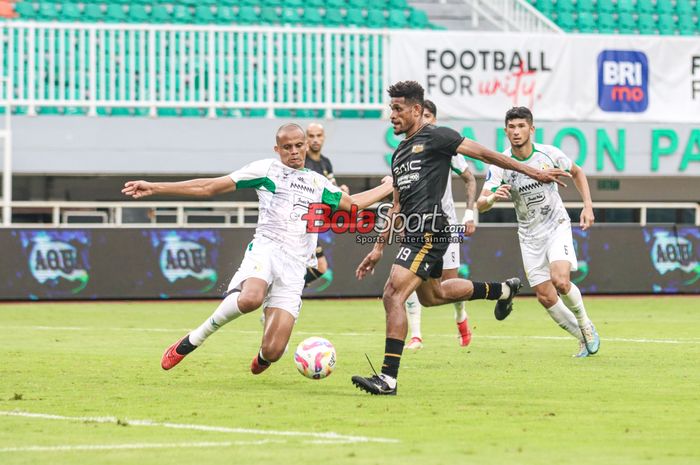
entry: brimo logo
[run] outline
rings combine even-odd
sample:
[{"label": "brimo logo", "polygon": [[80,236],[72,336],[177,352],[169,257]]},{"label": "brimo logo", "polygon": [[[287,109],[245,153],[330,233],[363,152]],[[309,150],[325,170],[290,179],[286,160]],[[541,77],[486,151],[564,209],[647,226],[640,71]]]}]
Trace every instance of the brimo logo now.
[{"label": "brimo logo", "polygon": [[[387,243],[402,242],[407,235],[429,232],[442,236],[455,234],[453,240],[460,241],[462,237],[455,235],[464,232],[464,224],[439,226],[444,224],[444,215],[436,204],[431,213],[413,213],[408,215],[401,213],[393,214],[393,221],[389,211],[392,206],[391,203],[380,203],[376,211],[366,210],[359,211],[354,204],[349,212],[340,210],[333,212],[328,205],[320,203],[313,203],[309,205],[309,210],[301,218],[307,222],[306,231],[310,233],[322,233],[331,231],[337,234],[348,233],[358,233],[357,242],[362,244],[384,240],[381,236],[388,232]],[[368,233],[375,233],[380,236],[369,236]]]}]

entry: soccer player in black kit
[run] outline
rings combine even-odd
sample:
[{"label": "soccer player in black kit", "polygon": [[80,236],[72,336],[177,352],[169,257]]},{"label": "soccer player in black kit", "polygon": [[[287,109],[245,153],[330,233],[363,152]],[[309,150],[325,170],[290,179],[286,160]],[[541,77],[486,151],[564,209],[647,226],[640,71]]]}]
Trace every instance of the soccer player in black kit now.
[{"label": "soccer player in black kit", "polygon": [[[392,170],[394,189],[393,206],[389,214],[401,213],[408,221],[404,226],[406,231],[400,241],[400,247],[384,289],[383,302],[386,314],[386,332],[384,360],[380,374],[369,377],[353,376],[352,381],[358,388],[374,395],[395,395],[397,391],[397,376],[407,330],[407,320],[404,305],[409,295],[416,290],[421,305],[428,307],[469,300],[483,299],[496,300],[495,316],[499,320],[506,318],[512,310],[512,301],[521,286],[519,278],[510,278],[503,283],[491,282],[477,282],[456,278],[441,282],[442,258],[448,246],[451,233],[444,230],[447,222],[440,206],[450,171],[450,159],[456,153],[522,173],[540,182],[555,182],[564,185],[557,177],[570,175],[559,169],[537,170],[504,156],[462,136],[452,129],[422,123],[424,92],[422,86],[414,81],[401,81],[389,87],[391,119],[395,134],[406,134],[405,139],[399,144],[392,157]],[[357,267],[356,276],[360,280],[373,271],[376,264],[381,258],[389,231]]]}]

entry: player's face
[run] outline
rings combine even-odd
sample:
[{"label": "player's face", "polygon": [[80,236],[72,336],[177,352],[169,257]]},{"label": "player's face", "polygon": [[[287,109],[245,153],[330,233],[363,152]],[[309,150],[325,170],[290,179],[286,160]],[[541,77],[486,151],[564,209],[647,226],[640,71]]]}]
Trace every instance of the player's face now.
[{"label": "player's face", "polygon": [[404,97],[400,97],[398,98],[392,98],[390,104],[391,113],[390,118],[394,130],[394,134],[398,135],[406,133],[415,125],[417,120],[422,118],[421,106],[417,104],[407,104]]},{"label": "player's face", "polygon": [[316,153],[320,152],[322,148],[325,141],[325,134],[323,128],[314,127],[310,127],[307,130],[307,140],[309,148],[312,152]]},{"label": "player's face", "polygon": [[304,131],[292,129],[281,133],[277,140],[277,145],[273,148],[279,155],[282,163],[287,166],[296,169],[300,169],[304,167],[307,148],[307,143]]},{"label": "player's face", "polygon": [[505,130],[508,139],[512,147],[521,148],[530,141],[531,137],[534,133],[534,127],[529,124],[526,119],[519,118],[521,119],[513,119],[508,121]]},{"label": "player's face", "polygon": [[435,115],[430,112],[429,110],[425,109],[423,111],[423,121],[426,123],[430,124],[434,124],[436,123],[436,119]]}]

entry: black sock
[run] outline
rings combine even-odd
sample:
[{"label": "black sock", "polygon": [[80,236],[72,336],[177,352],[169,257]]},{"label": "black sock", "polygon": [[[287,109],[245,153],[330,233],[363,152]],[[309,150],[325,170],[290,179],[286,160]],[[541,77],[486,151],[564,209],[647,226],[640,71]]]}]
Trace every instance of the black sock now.
[{"label": "black sock", "polygon": [[323,273],[321,273],[318,269],[311,267],[307,267],[307,272],[305,276],[305,284],[307,285],[319,278]]},{"label": "black sock", "polygon": [[385,374],[394,378],[397,378],[402,353],[404,346],[404,341],[396,339],[386,338],[385,343],[385,349],[384,362],[381,370],[382,374]]},{"label": "black sock", "polygon": [[258,354],[257,359],[259,365],[262,366],[270,366],[271,364],[272,363],[262,358],[261,354],[261,350]]},{"label": "black sock", "polygon": [[196,349],[198,347],[191,343],[189,339],[189,335],[183,339],[178,346],[177,346],[175,351],[180,355],[186,355],[190,353]]},{"label": "black sock", "polygon": [[467,300],[478,300],[482,299],[493,300],[498,300],[502,293],[502,284],[494,282],[477,282],[472,282],[474,290],[472,296]]}]

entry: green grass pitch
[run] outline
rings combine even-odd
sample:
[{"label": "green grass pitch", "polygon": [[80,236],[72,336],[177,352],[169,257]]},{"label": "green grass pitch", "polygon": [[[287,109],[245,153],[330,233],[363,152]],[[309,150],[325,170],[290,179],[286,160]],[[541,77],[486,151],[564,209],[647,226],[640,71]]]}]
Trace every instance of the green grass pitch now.
[{"label": "green grass pitch", "polygon": [[[0,464],[354,464],[410,465],[447,464],[700,464],[700,299],[696,297],[637,297],[633,298],[587,298],[586,303],[602,337],[601,353],[587,359],[571,359],[578,344],[553,323],[533,298],[518,298],[514,313],[504,322],[494,321],[491,302],[467,304],[474,335],[469,348],[458,347],[451,306],[428,309],[423,312],[424,350],[403,355],[397,397],[372,397],[353,388],[350,376],[370,373],[364,354],[368,353],[377,367],[382,361],[385,316],[379,300],[306,301],[287,355],[261,376],[250,375],[249,364],[258,347],[261,334],[258,312],[229,324],[169,373],[158,366],[164,349],[210,314],[217,302],[11,303],[0,305]],[[310,381],[297,373],[292,360],[294,346],[311,334],[326,337],[335,344],[338,356],[337,370],[326,380]]]}]

